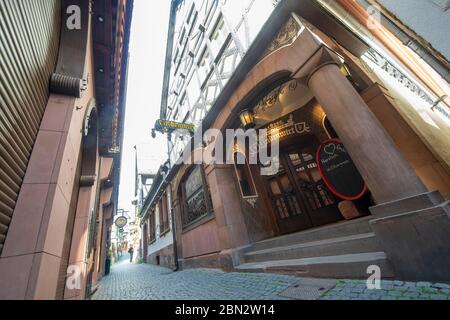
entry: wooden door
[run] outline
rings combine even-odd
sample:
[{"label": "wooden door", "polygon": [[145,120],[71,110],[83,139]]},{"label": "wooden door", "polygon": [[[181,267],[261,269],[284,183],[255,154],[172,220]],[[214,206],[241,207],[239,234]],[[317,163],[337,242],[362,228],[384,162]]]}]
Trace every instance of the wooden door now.
[{"label": "wooden door", "polygon": [[312,227],[312,224],[307,213],[306,207],[302,204],[300,195],[288,167],[286,167],[283,154],[279,159],[280,163],[279,171],[275,174],[270,176],[266,176],[266,183],[277,219],[280,231],[283,234],[307,229]]},{"label": "wooden door", "polygon": [[301,200],[305,206],[310,220],[313,227],[329,224],[344,219],[337,207],[339,201],[330,191],[326,186],[321,176],[316,159],[316,152],[319,145],[318,141],[313,137],[305,144],[298,144],[284,151],[283,155],[292,175],[294,181],[301,197]]},{"label": "wooden door", "polygon": [[338,201],[334,195],[329,191],[321,177],[315,155],[320,143],[313,137],[296,144],[281,149],[279,159],[280,167],[278,172],[270,176],[266,176],[266,186],[276,214],[279,227],[281,233],[285,234],[303,230],[331,223],[342,220],[342,216],[337,207]]}]

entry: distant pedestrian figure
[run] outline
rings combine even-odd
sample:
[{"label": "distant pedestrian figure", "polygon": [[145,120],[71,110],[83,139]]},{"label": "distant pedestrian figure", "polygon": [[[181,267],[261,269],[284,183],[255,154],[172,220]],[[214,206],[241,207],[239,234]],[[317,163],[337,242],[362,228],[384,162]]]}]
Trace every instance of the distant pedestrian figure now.
[{"label": "distant pedestrian figure", "polygon": [[134,250],[133,247],[130,247],[128,251],[128,252],[130,255],[130,263],[132,263],[133,259]]},{"label": "distant pedestrian figure", "polygon": [[117,254],[118,258],[121,258],[122,256],[122,248],[119,246],[117,249]]}]

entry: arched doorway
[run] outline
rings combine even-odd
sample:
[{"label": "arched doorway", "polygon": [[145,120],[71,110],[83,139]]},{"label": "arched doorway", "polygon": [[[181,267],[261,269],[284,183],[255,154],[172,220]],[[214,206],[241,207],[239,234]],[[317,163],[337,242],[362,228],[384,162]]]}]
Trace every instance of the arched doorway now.
[{"label": "arched doorway", "polygon": [[[361,206],[358,198],[350,204],[348,200],[339,197],[329,188],[323,177],[317,157],[317,153],[321,144],[332,138],[339,138],[321,106],[311,93],[308,88],[297,81],[292,79],[284,82],[268,92],[263,90],[261,95],[254,101],[252,110],[256,129],[267,129],[267,142],[259,142],[259,146],[270,146],[274,133],[279,142],[279,149],[277,154],[273,155],[269,163],[260,163],[261,168],[271,166],[275,161],[278,165],[278,169],[268,175],[261,175],[262,184],[260,193],[266,195],[276,222],[280,234],[286,234],[329,224],[344,220],[344,216],[340,208],[346,200],[346,205],[361,211],[361,215],[368,214],[369,204]],[[364,195],[366,201],[371,195]]]}]

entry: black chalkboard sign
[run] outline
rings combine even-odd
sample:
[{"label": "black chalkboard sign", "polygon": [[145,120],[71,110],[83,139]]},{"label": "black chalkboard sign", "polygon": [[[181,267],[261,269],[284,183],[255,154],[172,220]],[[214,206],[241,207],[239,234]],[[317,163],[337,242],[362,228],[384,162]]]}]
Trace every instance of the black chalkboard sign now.
[{"label": "black chalkboard sign", "polygon": [[345,200],[356,200],[362,197],[367,191],[367,187],[350,156],[342,143],[337,139],[331,139],[322,143],[317,152],[317,162],[323,179],[328,188],[337,196]]}]

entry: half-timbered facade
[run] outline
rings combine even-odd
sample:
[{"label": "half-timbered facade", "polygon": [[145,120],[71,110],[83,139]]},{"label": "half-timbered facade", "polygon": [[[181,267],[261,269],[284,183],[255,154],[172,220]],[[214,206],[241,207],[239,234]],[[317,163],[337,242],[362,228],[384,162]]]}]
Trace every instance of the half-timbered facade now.
[{"label": "half-timbered facade", "polygon": [[[167,54],[171,61],[167,63],[170,68],[169,75],[167,100],[163,98],[164,104],[161,110],[161,115],[164,119],[192,124],[198,126],[209,111],[227,83],[274,8],[273,0],[216,1],[212,0],[200,1],[190,0],[174,3],[174,32],[170,35],[173,41],[168,50],[173,49]],[[177,161],[188,140],[181,136],[169,140],[170,160],[173,165]]]}]

